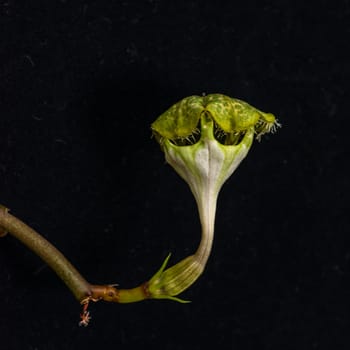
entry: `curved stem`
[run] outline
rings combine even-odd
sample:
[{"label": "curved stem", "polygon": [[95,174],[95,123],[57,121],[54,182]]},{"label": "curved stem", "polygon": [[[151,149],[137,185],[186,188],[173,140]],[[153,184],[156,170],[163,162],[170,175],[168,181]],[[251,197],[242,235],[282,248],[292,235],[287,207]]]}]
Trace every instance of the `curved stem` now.
[{"label": "curved stem", "polygon": [[[144,283],[137,287],[129,289],[118,289],[113,285],[100,285],[90,284],[66,258],[59,250],[54,247],[51,243],[30,227],[14,216],[8,213],[8,209],[0,204],[0,237],[4,236],[8,233],[14,236],[41,258],[50,266],[69,288],[76,298],[82,304],[88,304],[90,300],[95,302],[101,300],[120,303],[131,303],[147,299],[152,297],[148,289],[148,282]],[[88,314],[86,308],[82,316],[87,317]]]},{"label": "curved stem", "polygon": [[69,288],[77,299],[81,301],[91,294],[91,290],[90,285],[81,275],[76,269],[64,256],[64,255],[42,236],[23,222],[14,216],[8,213],[7,210],[0,210],[0,226],[19,240],[41,258],[50,266]]}]

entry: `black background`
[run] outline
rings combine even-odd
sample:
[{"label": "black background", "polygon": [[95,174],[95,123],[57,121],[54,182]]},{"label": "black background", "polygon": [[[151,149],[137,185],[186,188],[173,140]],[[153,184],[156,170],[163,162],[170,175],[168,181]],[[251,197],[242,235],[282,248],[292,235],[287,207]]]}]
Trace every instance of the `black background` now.
[{"label": "black background", "polygon": [[204,275],[182,297],[193,301],[184,305],[169,301],[150,301],[126,305],[99,303],[91,306],[92,322],[86,329],[78,326],[80,307],[67,288],[41,260],[10,236],[0,240],[0,349],[90,349],[95,348],[202,349],[214,346],[221,349],[348,349],[350,345],[349,326],[349,271],[350,249],[347,203],[349,188],[347,169],[349,150],[346,145],[349,106],[345,84],[350,78],[348,46],[350,26],[350,5],[349,1],[64,1],[0,1],[1,30],[0,103],[0,202],[56,245],[78,268],[89,281],[96,283],[119,283],[121,287],[133,287],[146,280],[157,270],[168,252],[172,252],[173,263],[192,253],[199,242],[200,228],[194,200],[187,186],[164,161],[164,156],[151,136],[150,125],[165,109],[187,95],[219,92],[244,100],[264,111],[275,113],[284,127],[254,144],[247,158],[223,188],[219,198],[214,247]]}]

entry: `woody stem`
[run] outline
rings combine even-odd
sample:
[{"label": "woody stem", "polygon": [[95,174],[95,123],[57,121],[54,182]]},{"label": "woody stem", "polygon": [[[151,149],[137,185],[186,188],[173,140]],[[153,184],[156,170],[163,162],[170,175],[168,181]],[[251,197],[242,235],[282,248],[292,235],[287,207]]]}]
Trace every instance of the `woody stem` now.
[{"label": "woody stem", "polygon": [[137,287],[129,289],[118,289],[113,285],[100,285],[90,284],[67,259],[63,254],[41,235],[16,217],[8,213],[8,209],[0,205],[0,237],[4,236],[8,233],[15,237],[45,261],[56,273],[63,281],[71,291],[78,301],[83,304],[92,301],[97,301],[102,300],[110,302],[125,303],[130,303],[139,301],[150,298],[147,282]]},{"label": "woody stem", "polygon": [[58,250],[49,242],[37,232],[20,220],[14,216],[8,213],[8,212],[3,206],[0,210],[0,228],[6,231],[19,240],[47,263],[65,283],[79,301],[82,301],[91,294],[91,285],[86,281],[72,264],[66,259],[62,253]]}]

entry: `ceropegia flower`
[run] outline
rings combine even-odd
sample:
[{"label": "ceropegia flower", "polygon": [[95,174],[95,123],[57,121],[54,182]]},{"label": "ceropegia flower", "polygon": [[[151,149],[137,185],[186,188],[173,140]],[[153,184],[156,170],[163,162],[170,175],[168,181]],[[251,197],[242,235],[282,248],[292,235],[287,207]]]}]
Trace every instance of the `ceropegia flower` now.
[{"label": "ceropegia flower", "polygon": [[196,252],[170,268],[165,269],[169,256],[162,267],[149,282],[148,289],[152,298],[168,298],[183,301],[174,297],[189,287],[200,275],[203,271],[211,251],[214,233],[214,226],[217,198],[221,187],[246,156],[252,144],[254,136],[259,140],[263,134],[274,131],[280,125],[272,114],[260,111],[245,102],[219,94],[212,94],[205,96],[191,96],[184,99],[174,105],[159,117],[151,126],[153,133],[165,154],[166,160],[189,185],[197,204],[202,230],[201,242]]}]

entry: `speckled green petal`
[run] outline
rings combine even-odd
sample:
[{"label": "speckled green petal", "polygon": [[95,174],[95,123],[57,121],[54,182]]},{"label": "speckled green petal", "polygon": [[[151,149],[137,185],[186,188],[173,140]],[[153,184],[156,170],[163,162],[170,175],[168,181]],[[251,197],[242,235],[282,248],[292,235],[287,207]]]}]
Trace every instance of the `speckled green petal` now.
[{"label": "speckled green petal", "polygon": [[210,113],[212,117],[222,130],[228,133],[244,131],[256,125],[260,119],[261,115],[258,110],[251,106],[247,103],[243,101],[236,99],[231,98],[224,95],[214,94],[209,96],[208,103],[205,109]]},{"label": "speckled green petal", "polygon": [[190,96],[180,101],[174,105],[165,112],[153,123],[151,127],[153,131],[154,131],[163,137],[169,139],[185,138],[195,132],[197,127],[201,112],[203,111],[202,99],[198,96]]}]

